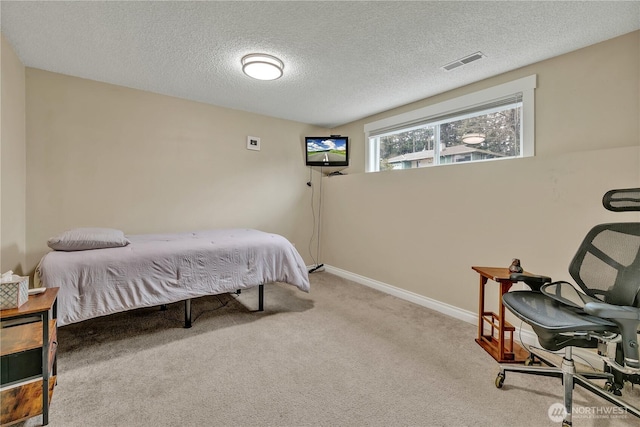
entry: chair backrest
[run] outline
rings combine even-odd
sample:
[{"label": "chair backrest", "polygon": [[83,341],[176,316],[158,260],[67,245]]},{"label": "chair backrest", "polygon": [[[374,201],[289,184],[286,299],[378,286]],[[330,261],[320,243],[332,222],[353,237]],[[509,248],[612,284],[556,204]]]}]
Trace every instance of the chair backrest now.
[{"label": "chair backrest", "polygon": [[588,233],[569,266],[569,271],[574,280],[587,294],[598,298],[610,304],[640,307],[640,223],[615,223],[598,225]]},{"label": "chair backrest", "polygon": [[[569,272],[578,285],[588,294],[611,304],[640,307],[640,222],[635,222],[602,224],[594,227],[586,236],[569,266]],[[606,209],[617,212],[630,211],[640,211],[640,187],[631,189],[611,190],[604,195],[603,204]]]}]

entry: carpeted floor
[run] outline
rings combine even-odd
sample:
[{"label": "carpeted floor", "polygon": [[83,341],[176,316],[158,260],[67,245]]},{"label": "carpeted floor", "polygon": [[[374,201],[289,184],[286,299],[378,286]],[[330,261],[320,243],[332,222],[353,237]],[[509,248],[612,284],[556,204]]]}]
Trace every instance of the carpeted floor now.
[{"label": "carpeted floor", "polygon": [[[183,330],[183,304],[171,304],[165,312],[155,308],[132,311],[59,328],[58,384],[53,395],[49,425],[54,427],[93,426],[520,426],[560,426],[548,417],[549,406],[562,401],[562,387],[559,379],[508,374],[503,389],[496,389],[494,382],[498,369],[497,363],[475,343],[475,326],[323,272],[311,274],[312,286],[310,295],[282,283],[265,286],[265,312],[257,312],[257,290],[243,291],[241,296],[225,295],[200,298],[193,302],[194,327]],[[594,414],[594,409],[611,408],[610,404],[576,388],[574,406],[583,413],[574,416],[574,426],[639,426],[639,419],[627,414],[619,418]],[[637,387],[626,397],[640,403]],[[27,426],[40,425],[39,417],[23,423]]]}]

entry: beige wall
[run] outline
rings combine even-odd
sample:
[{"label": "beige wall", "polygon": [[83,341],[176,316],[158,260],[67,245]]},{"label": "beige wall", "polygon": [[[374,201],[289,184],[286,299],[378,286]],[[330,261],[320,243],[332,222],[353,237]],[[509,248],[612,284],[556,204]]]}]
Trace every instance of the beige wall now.
[{"label": "beige wall", "polygon": [[[593,223],[639,216],[609,213],[600,207],[601,194],[610,188],[640,185],[640,85],[640,32],[628,35],[361,120],[330,131],[350,136],[353,146],[349,175],[323,179],[322,248],[321,262],[472,311],[477,310],[477,279],[470,265],[508,265],[512,257],[520,257],[526,270],[567,279],[566,267],[579,240]],[[59,231],[76,226],[111,226],[129,233],[168,232],[211,227],[253,227],[281,233],[294,242],[307,262],[312,223],[308,169],[303,166],[302,136],[329,132],[320,128],[28,68],[26,72],[26,126],[27,166],[26,227],[27,269],[31,271],[46,249],[46,239]],[[536,158],[370,174],[364,174],[363,124],[532,74],[537,74],[536,105]],[[252,152],[245,149],[247,135],[262,137],[262,152]]]},{"label": "beige wall", "polygon": [[12,270],[18,274],[24,274],[26,269],[25,264],[26,245],[25,241],[26,231],[25,217],[26,201],[26,153],[25,130],[25,68],[10,45],[2,34],[0,52],[0,70],[1,82],[0,109],[1,113],[0,122],[0,238],[1,245],[0,260],[0,272]]},{"label": "beige wall", "polygon": [[[170,232],[227,227],[249,227],[282,234],[294,243],[303,257],[310,263],[307,249],[312,232],[310,203],[311,191],[305,184],[309,179],[309,171],[304,165],[302,145],[304,135],[328,132],[317,127],[204,104],[34,69],[26,68],[28,193],[27,198],[27,263],[32,269],[47,250],[46,241],[50,236],[72,227],[93,226],[120,228],[128,234]],[[261,137],[261,152],[246,150],[248,135]]]},{"label": "beige wall", "polygon": [[[346,176],[324,178],[322,258],[326,264],[471,311],[477,311],[478,279],[470,267],[476,265],[508,267],[513,257],[521,258],[524,269],[535,273],[550,275],[555,279],[569,279],[567,267],[581,239],[592,225],[600,222],[637,219],[639,215],[627,213],[617,214],[605,211],[600,204],[603,193],[612,188],[640,186],[640,31],[498,76],[431,98],[334,129],[332,133],[348,134],[353,142],[352,163]],[[379,119],[469,93],[532,74],[537,74],[536,105],[536,157],[522,159],[364,174],[364,124]]]}]

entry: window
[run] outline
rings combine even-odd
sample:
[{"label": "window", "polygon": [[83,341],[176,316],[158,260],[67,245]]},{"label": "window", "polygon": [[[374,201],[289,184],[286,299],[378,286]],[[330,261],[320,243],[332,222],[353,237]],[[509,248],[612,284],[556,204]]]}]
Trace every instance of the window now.
[{"label": "window", "polygon": [[536,86],[536,76],[534,75],[494,87],[365,125],[365,133],[367,140],[367,172],[386,170],[416,168],[457,163],[532,156],[534,152],[534,90]]}]

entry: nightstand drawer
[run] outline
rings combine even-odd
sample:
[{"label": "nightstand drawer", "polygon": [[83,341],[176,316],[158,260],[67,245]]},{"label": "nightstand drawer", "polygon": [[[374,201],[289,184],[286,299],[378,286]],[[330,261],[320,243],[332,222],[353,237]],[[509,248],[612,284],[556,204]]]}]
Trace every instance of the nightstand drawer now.
[{"label": "nightstand drawer", "polygon": [[0,385],[2,386],[19,381],[24,381],[24,379],[33,377],[40,376],[42,372],[42,349],[38,348],[3,356],[0,359]]}]

